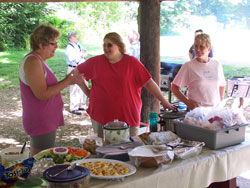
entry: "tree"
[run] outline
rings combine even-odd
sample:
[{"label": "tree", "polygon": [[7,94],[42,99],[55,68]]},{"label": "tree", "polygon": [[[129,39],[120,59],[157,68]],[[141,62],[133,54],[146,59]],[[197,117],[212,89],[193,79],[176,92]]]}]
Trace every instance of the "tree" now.
[{"label": "tree", "polygon": [[248,29],[250,29],[250,10],[249,12],[250,8],[250,0],[242,0],[242,2],[237,4],[236,8],[235,9],[235,20],[239,20],[244,21]]},{"label": "tree", "polygon": [[186,0],[181,0],[183,1],[165,2],[161,3],[161,35],[165,35],[166,34],[170,35],[173,34],[177,34],[174,32],[174,28],[180,26],[184,27],[188,27],[188,24],[187,19],[189,16],[190,15],[194,13],[195,9],[195,5],[197,2],[197,0],[192,1]]},{"label": "tree", "polygon": [[44,16],[49,13],[49,9],[45,7],[48,5],[45,3],[0,3],[0,50],[5,50],[3,49],[7,47],[12,48],[25,48],[26,46],[26,40],[28,36],[32,31],[34,28],[38,26],[40,20],[42,20],[46,17]]},{"label": "tree", "polygon": [[224,28],[226,28],[226,25],[230,23],[234,16],[234,7],[232,3],[227,0],[221,1],[223,0],[209,0],[211,1],[203,0],[198,0],[201,2],[196,6],[196,10],[195,14],[199,16],[204,16],[202,17],[213,15],[216,17],[217,21],[224,24]]},{"label": "tree", "polygon": [[70,10],[74,10],[82,19],[82,31],[85,31],[87,27],[87,29],[93,31],[102,36],[105,32],[110,30],[112,26],[116,24],[123,23],[129,25],[129,23],[137,21],[138,9],[138,2],[81,2],[79,3],[65,3],[64,6]]}]

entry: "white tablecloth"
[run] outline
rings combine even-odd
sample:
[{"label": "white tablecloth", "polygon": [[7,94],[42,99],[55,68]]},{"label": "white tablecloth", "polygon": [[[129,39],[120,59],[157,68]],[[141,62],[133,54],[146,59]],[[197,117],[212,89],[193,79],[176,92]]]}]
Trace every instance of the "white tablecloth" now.
[{"label": "white tablecloth", "polygon": [[133,175],[125,178],[124,181],[119,181],[92,179],[90,181],[90,187],[98,188],[102,187],[109,188],[113,187],[126,188],[195,188],[204,188],[208,187],[211,183],[215,182],[224,181],[228,180],[240,175],[246,171],[250,170],[250,138],[247,137],[245,142],[242,142],[241,144],[233,146],[218,150],[211,150],[204,148],[201,154],[195,157],[189,159],[183,160],[174,160],[171,164],[163,165],[157,168],[143,168],[141,167],[137,168],[137,172]]}]

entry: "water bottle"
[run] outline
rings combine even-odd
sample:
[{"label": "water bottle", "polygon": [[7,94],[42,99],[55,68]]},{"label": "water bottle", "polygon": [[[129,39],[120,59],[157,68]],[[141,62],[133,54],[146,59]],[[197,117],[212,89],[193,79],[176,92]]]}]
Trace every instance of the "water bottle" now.
[{"label": "water bottle", "polygon": [[150,132],[157,132],[157,126],[158,114],[154,112],[151,112],[150,115],[149,120],[150,118]]}]

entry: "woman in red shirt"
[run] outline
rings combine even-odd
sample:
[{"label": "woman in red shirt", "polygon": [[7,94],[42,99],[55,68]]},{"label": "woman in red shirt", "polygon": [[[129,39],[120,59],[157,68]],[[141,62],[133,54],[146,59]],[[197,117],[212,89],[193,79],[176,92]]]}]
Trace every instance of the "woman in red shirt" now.
[{"label": "woman in red shirt", "polygon": [[137,58],[125,54],[125,46],[119,34],[113,32],[107,34],[104,38],[104,42],[103,46],[104,54],[90,58],[84,63],[77,67],[79,72],[83,74],[86,80],[91,79],[92,85],[90,92],[90,99],[89,106],[87,111],[91,118],[94,131],[99,137],[103,137],[102,125],[112,121],[115,119],[126,122],[130,127],[130,137],[138,134],[140,123],[140,116],[142,104],[141,99],[141,88],[144,87],[159,100],[165,109],[174,109],[174,107],[166,101],[161,93],[160,89],[144,66]]}]

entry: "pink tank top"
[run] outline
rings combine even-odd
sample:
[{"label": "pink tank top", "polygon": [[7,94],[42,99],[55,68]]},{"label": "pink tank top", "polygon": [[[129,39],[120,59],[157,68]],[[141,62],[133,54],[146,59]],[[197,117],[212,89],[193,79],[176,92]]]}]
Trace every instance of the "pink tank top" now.
[{"label": "pink tank top", "polygon": [[[30,87],[22,82],[19,77],[19,79],[21,96],[23,109],[23,126],[26,133],[31,136],[36,136],[50,133],[51,132],[56,131],[57,128],[64,125],[63,112],[63,103],[62,98],[60,93],[53,97],[47,100],[40,100],[36,98],[32,91]],[[31,53],[26,56],[34,56],[38,58],[41,62],[44,69],[47,75],[45,79],[48,86],[54,85],[58,83],[57,79],[55,76],[47,66],[45,62],[35,53]]]}]

